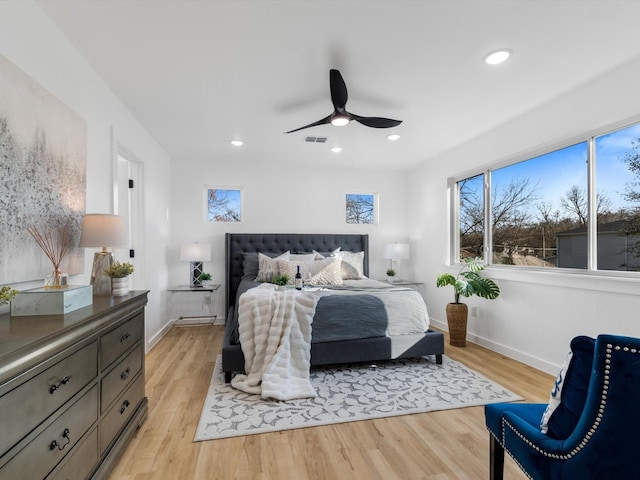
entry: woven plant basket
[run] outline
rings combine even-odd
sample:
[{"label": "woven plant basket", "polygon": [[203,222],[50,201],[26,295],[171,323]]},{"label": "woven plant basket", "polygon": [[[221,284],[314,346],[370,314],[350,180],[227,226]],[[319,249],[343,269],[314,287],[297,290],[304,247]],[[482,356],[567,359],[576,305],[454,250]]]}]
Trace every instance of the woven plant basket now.
[{"label": "woven plant basket", "polygon": [[446,307],[446,313],[448,324],[450,339],[450,346],[465,347],[466,345],[466,340],[467,322],[468,308],[466,304],[462,303],[449,303]]}]

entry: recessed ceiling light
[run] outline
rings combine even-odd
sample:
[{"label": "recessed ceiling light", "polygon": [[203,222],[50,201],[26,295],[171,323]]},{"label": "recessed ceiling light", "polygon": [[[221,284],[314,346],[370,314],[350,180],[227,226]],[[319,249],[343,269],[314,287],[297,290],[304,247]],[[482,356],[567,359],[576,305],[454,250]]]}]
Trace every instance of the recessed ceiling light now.
[{"label": "recessed ceiling light", "polygon": [[488,53],[485,57],[485,61],[487,64],[494,65],[500,64],[507,60],[512,54],[512,50],[508,49],[499,49]]},{"label": "recessed ceiling light", "polygon": [[392,141],[398,140],[400,137],[400,135],[395,133],[387,136],[387,140],[388,139]]},{"label": "recessed ceiling light", "polygon": [[332,147],[331,150],[332,152],[337,153],[341,152],[342,150],[342,148],[340,147]]},{"label": "recessed ceiling light", "polygon": [[238,147],[243,145],[244,142],[240,140],[231,140],[230,144],[231,143],[234,146]]}]

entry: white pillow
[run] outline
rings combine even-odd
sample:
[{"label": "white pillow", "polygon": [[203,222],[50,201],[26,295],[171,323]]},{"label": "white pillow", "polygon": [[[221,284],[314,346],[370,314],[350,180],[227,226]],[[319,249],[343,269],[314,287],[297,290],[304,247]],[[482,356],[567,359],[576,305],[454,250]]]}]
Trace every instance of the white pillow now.
[{"label": "white pillow", "polygon": [[342,276],[343,280],[352,279],[361,279],[366,278],[363,271],[364,255],[363,251],[355,253],[344,251],[346,252],[341,252],[336,256],[340,256],[342,260]]},{"label": "white pillow", "polygon": [[326,252],[325,251],[326,255],[315,250],[312,251],[315,255],[315,260],[321,260],[325,258],[335,257],[340,251],[342,247],[338,247],[338,248],[334,250],[331,252]]},{"label": "white pillow", "polygon": [[279,275],[278,266],[278,260],[288,260],[290,256],[290,252],[288,251],[274,258],[268,256],[258,252],[258,273],[256,277],[256,281],[261,282],[271,282],[275,276]]},{"label": "white pillow", "polygon": [[293,261],[308,262],[314,261],[316,258],[316,254],[314,253],[310,253],[306,254],[290,254],[290,256],[289,260]]},{"label": "white pillow", "polygon": [[573,356],[573,352],[569,351],[565,360],[555,380],[548,404],[542,417],[540,427],[542,433],[547,434],[549,421],[551,417],[561,402],[562,396],[562,391],[567,371]]},{"label": "white pillow", "polygon": [[297,272],[297,267],[300,266],[300,271],[304,279],[307,272],[311,273],[310,283],[314,285],[343,285],[341,270],[341,259],[337,258],[330,258],[308,262],[278,260],[278,269],[281,275],[287,275],[290,279],[294,278]]}]

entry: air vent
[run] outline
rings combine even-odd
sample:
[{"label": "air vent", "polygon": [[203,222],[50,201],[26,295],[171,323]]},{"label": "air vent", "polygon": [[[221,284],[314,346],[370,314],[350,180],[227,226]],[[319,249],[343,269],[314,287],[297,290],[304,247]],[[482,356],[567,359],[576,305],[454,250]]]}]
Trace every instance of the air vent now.
[{"label": "air vent", "polygon": [[315,143],[326,143],[328,137],[316,137],[309,136],[305,137],[305,139],[306,142]]}]

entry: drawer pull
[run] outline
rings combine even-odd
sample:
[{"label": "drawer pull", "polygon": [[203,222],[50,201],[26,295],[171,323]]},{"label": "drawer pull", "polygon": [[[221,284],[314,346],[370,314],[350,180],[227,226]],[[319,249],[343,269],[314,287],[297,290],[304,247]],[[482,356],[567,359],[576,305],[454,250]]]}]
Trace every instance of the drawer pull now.
[{"label": "drawer pull", "polygon": [[123,414],[128,406],[130,405],[130,402],[127,400],[125,400],[122,404],[120,411],[120,414]]},{"label": "drawer pull", "polygon": [[71,379],[71,375],[67,375],[56,385],[51,385],[49,391],[50,394],[54,394],[62,385],[66,385]]},{"label": "drawer pull", "polygon": [[121,336],[120,341],[122,343],[128,339],[131,335],[131,334],[132,333],[128,332]]},{"label": "drawer pull", "polygon": [[128,366],[121,374],[120,376],[122,380],[126,380],[129,377],[130,373],[130,369]]},{"label": "drawer pull", "polygon": [[50,450],[54,450],[54,449],[58,448],[58,450],[62,451],[71,441],[69,436],[70,432],[68,428],[65,428],[63,432],[62,437],[67,441],[62,444],[58,444],[57,440],[53,440],[49,445]]}]

